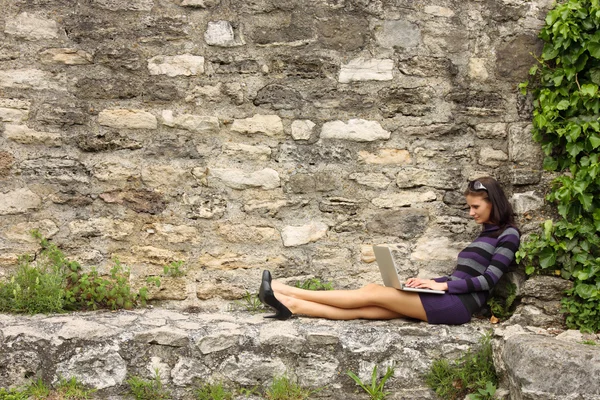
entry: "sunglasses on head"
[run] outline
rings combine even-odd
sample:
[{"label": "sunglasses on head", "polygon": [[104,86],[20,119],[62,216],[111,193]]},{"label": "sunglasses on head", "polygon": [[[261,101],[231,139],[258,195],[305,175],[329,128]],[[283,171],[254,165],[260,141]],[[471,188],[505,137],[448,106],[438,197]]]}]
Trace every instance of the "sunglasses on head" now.
[{"label": "sunglasses on head", "polygon": [[468,183],[468,187],[469,189],[474,191],[483,190],[487,191],[487,189],[480,181],[476,180],[475,181],[471,181]]}]

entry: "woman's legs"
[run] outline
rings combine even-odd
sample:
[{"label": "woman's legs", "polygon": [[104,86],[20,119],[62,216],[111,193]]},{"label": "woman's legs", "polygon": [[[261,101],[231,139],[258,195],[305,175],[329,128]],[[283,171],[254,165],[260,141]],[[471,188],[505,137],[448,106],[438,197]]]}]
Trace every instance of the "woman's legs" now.
[{"label": "woman's legs", "polygon": [[404,317],[404,315],[379,307],[374,306],[346,309],[309,301],[286,296],[282,294],[277,294],[278,300],[286,306],[292,313],[335,320],[368,319],[391,319]]},{"label": "woman's legs", "polygon": [[272,287],[277,298],[294,313],[302,314],[333,319],[353,319],[357,318],[378,319],[389,319],[405,316],[426,321],[427,317],[418,294],[405,292],[375,284],[370,284],[360,289],[356,290],[312,291],[288,286],[278,281],[272,281]]}]

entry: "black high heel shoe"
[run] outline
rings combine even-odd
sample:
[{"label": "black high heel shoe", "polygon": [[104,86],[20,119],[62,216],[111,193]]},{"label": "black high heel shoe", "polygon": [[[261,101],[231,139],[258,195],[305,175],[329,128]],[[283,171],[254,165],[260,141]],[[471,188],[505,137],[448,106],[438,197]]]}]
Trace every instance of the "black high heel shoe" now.
[{"label": "black high heel shoe", "polygon": [[270,272],[264,269],[258,297],[262,303],[269,306],[277,312],[273,315],[266,316],[263,318],[274,318],[282,320],[286,320],[290,318],[293,314],[287,307],[277,300],[271,287],[271,282],[272,278]]}]

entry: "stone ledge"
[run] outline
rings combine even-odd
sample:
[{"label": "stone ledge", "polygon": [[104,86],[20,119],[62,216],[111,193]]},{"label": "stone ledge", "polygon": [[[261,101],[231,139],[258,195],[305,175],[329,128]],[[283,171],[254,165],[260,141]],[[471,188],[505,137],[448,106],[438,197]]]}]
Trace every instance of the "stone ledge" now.
[{"label": "stone ledge", "polygon": [[211,313],[196,314],[156,308],[131,311],[78,313],[69,315],[29,316],[0,315],[0,387],[13,387],[27,382],[30,377],[42,377],[48,382],[53,382],[60,376],[73,377],[98,389],[99,398],[124,399],[127,389],[126,379],[132,375],[150,378],[157,367],[165,383],[171,388],[177,399],[190,398],[190,389],[196,382],[219,381],[245,387],[268,385],[274,376],[287,374],[306,387],[323,388],[317,397],[337,399],[362,398],[353,382],[345,373],[350,369],[366,381],[376,363],[384,372],[386,365],[395,364],[395,375],[385,384],[394,399],[432,399],[436,396],[426,387],[422,377],[434,360],[441,357],[455,358],[477,343],[481,335],[491,327],[487,321],[478,320],[463,326],[438,326],[407,320],[379,321],[333,321],[305,318],[293,318],[287,321],[264,319],[262,314],[253,315],[243,312]]}]

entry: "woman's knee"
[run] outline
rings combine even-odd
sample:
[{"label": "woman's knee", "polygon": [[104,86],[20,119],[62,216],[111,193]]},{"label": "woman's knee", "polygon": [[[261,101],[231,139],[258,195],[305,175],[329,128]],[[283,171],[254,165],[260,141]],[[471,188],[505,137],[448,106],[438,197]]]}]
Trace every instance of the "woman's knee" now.
[{"label": "woman's knee", "polygon": [[368,291],[374,291],[379,290],[382,286],[378,284],[373,283],[369,283],[361,288],[361,290]]}]

